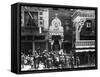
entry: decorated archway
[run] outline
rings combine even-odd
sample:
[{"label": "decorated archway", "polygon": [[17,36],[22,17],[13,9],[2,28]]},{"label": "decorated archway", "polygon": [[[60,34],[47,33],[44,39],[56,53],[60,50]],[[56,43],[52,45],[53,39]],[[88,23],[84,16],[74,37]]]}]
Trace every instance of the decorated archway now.
[{"label": "decorated archway", "polygon": [[58,15],[57,13],[54,19],[53,19],[49,28],[49,41],[51,45],[51,50],[53,46],[53,43],[54,45],[55,41],[58,41],[60,46],[60,48],[62,48],[63,36],[64,36],[63,33],[64,32],[63,28],[61,24],[61,20],[56,16]]}]

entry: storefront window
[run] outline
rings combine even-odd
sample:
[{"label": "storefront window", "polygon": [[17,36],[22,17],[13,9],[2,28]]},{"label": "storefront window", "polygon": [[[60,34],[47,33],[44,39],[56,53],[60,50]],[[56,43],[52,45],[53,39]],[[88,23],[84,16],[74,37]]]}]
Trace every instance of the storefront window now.
[{"label": "storefront window", "polygon": [[24,18],[25,22],[25,26],[32,27],[37,27],[38,25],[38,12],[34,12],[26,11],[24,13],[25,20]]}]

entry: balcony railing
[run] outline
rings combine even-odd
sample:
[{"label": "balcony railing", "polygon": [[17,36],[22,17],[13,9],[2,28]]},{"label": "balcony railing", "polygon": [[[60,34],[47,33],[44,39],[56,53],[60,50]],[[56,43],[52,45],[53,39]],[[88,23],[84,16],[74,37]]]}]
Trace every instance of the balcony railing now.
[{"label": "balcony railing", "polygon": [[90,48],[90,47],[94,48],[95,46],[95,40],[78,40],[80,41],[76,41],[75,46],[77,48]]}]

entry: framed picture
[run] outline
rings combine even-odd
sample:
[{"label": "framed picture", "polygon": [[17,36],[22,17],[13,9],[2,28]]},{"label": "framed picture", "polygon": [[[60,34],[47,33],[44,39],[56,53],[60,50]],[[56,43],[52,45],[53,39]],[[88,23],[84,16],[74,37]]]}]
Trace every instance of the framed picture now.
[{"label": "framed picture", "polygon": [[74,6],[60,5],[42,4],[22,3],[16,3],[11,5],[11,71],[18,74],[33,73],[49,72],[66,71],[84,70],[93,69],[97,69],[97,7],[92,7]]}]

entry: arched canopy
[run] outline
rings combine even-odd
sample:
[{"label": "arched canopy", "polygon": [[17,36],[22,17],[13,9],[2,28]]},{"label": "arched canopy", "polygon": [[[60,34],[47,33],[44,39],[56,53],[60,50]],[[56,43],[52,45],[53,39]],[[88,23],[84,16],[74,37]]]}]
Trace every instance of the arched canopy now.
[{"label": "arched canopy", "polygon": [[52,19],[51,26],[49,28],[49,34],[52,35],[59,35],[63,36],[63,27],[61,25],[61,20],[57,17],[57,13],[56,16],[53,20]]}]

